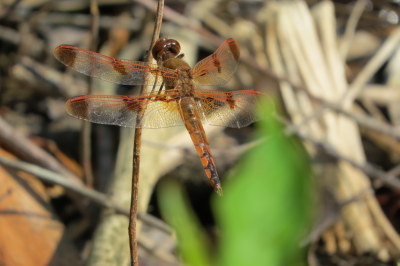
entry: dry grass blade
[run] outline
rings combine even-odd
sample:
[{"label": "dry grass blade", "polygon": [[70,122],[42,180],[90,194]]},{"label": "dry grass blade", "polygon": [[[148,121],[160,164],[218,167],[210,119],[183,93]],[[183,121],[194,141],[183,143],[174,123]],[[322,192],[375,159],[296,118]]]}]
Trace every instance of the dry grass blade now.
[{"label": "dry grass blade", "polygon": [[344,62],[348,53],[350,44],[354,36],[356,29],[357,25],[362,14],[367,6],[368,2],[369,1],[363,0],[358,0],[356,3],[348,20],[345,33],[340,44],[339,51],[341,56]]},{"label": "dry grass blade", "polygon": [[38,166],[20,161],[8,159],[0,155],[0,164],[15,169],[24,171],[33,175],[44,181],[52,184],[59,185],[67,189],[83,196],[105,207],[114,209],[117,211],[126,215],[128,214],[128,210],[116,204],[105,195],[104,194],[85,187],[80,183],[73,182],[67,177],[54,172],[50,171]]},{"label": "dry grass blade", "polygon": [[7,148],[12,151],[26,161],[34,163],[70,178],[77,184],[81,184],[81,180],[68,171],[64,166],[57,161],[49,154],[45,151],[41,149],[24,136],[11,127],[7,122],[0,117],[0,143]]},{"label": "dry grass blade", "polygon": [[386,61],[391,57],[395,50],[398,46],[400,42],[400,28],[397,28],[389,37],[385,42],[380,49],[375,55],[368,63],[358,75],[349,87],[349,88],[345,95],[342,103],[345,109],[349,109],[351,105],[360,92],[366,85],[366,84],[371,78]]},{"label": "dry grass blade", "polygon": [[[16,170],[20,170],[33,175],[39,179],[50,184],[59,185],[84,197],[89,199],[98,204],[104,207],[112,209],[121,214],[128,216],[129,212],[128,208],[121,206],[108,196],[103,193],[94,190],[90,188],[85,187],[81,184],[73,182],[68,178],[64,176],[59,174],[40,167],[36,165],[16,160],[9,159],[3,156],[0,156],[0,164],[5,166]],[[148,215],[138,214],[139,219],[143,220],[149,225],[154,226],[163,231],[167,233],[171,232],[169,228],[163,223],[161,223],[157,220]]]}]

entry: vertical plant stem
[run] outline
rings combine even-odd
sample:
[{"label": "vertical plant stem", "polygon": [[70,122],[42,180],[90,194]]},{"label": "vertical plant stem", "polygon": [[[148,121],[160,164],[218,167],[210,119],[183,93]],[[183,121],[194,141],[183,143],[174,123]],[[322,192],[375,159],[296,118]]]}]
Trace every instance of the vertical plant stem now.
[{"label": "vertical plant stem", "polygon": [[[92,154],[92,146],[91,137],[92,127],[91,123],[87,123],[86,121],[83,121],[81,137],[82,145],[82,163],[85,179],[85,184],[89,187],[93,187],[93,179],[92,162],[91,158]],[[97,0],[91,0],[90,8],[91,16],[91,38],[89,46],[89,49],[96,51],[97,49],[98,36],[99,26],[99,15],[100,17],[99,10]],[[93,79],[89,78],[88,90],[87,94],[92,94],[92,80]]]},{"label": "vertical plant stem", "polygon": [[[129,233],[130,242],[131,260],[131,266],[139,266],[138,256],[137,235],[137,224],[138,202],[139,173],[140,165],[141,138],[142,132],[141,124],[142,118],[146,108],[146,104],[144,104],[141,109],[137,116],[136,123],[136,127],[134,139],[133,158],[132,182],[131,203],[130,210]],[[156,15],[156,19],[151,43],[149,50],[148,56],[146,61],[150,63],[153,59],[151,51],[153,46],[159,37],[161,29],[163,14],[164,4],[164,0],[158,0],[158,3]],[[145,95],[147,84],[147,80],[141,89],[141,95]]]}]

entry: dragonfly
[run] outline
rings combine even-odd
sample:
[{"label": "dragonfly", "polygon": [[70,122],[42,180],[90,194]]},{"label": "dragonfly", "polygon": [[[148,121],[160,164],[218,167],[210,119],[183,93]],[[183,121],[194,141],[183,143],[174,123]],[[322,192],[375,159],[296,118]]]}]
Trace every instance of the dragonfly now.
[{"label": "dragonfly", "polygon": [[110,82],[125,85],[148,85],[148,90],[144,95],[136,96],[110,95],[87,95],[74,97],[67,100],[66,105],[66,112],[75,117],[96,123],[135,128],[158,128],[178,126],[184,126],[189,133],[206,175],[211,185],[218,195],[222,195],[222,188],[221,183],[203,124],[218,126],[237,128],[245,127],[257,120],[254,110],[255,103],[264,93],[254,90],[240,90],[225,92],[207,88],[211,86],[221,86],[231,79],[236,70],[240,54],[238,42],[233,39],[228,39],[222,43],[216,51],[200,61],[192,68],[184,61],[179,42],[162,36],[155,44],[151,51],[154,58],[157,62],[156,64],[114,58],[81,48],[69,45],[61,45],[55,48],[54,55],[60,62],[73,69],[86,75]]}]

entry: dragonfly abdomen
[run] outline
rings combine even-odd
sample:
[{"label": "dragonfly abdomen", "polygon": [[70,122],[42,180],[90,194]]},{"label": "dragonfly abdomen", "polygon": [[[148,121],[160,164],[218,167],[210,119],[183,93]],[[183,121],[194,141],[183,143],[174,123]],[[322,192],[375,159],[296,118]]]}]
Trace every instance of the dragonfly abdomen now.
[{"label": "dragonfly abdomen", "polygon": [[222,195],[222,189],[218,175],[214,159],[211,153],[209,145],[200,117],[199,113],[196,107],[195,102],[192,98],[188,97],[184,97],[179,101],[180,108],[180,112],[186,128],[191,138],[201,162],[204,169],[205,173],[214,189],[219,195]]}]

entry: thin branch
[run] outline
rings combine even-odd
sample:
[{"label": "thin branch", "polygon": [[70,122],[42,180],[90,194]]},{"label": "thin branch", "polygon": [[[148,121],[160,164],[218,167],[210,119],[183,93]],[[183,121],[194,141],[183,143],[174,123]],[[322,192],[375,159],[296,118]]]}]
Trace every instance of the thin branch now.
[{"label": "thin branch", "polygon": [[361,114],[355,114],[350,110],[346,110],[340,105],[335,103],[329,102],[321,98],[316,96],[309,91],[307,87],[300,85],[296,84],[287,78],[281,76],[275,73],[271,70],[264,68],[258,65],[254,61],[249,59],[248,57],[244,57],[242,60],[254,69],[258,71],[262,74],[267,75],[272,78],[278,81],[283,81],[288,83],[292,88],[303,92],[315,103],[321,105],[318,110],[318,112],[314,112],[310,117],[308,117],[302,121],[302,125],[318,117],[327,109],[343,115],[353,120],[361,126],[381,133],[394,138],[400,140],[400,130],[397,128],[387,123],[382,122],[365,115]]},{"label": "thin branch", "polygon": [[375,54],[362,69],[355,78],[350,85],[348,89],[343,97],[340,101],[341,106],[342,106],[346,109],[353,103],[355,99],[365,87],[367,83],[385,62],[392,57],[395,50],[397,49],[400,42],[400,29],[398,28],[393,31],[385,41],[380,48]]},{"label": "thin branch", "polygon": [[[91,139],[92,127],[91,123],[86,123],[88,122],[84,121],[82,123],[81,139],[82,143],[82,165],[84,173],[85,179],[86,184],[90,187],[92,187],[94,182],[92,166],[92,143]],[[91,50],[97,50],[97,46],[99,31],[99,17],[100,17],[98,5],[97,0],[91,0],[90,4],[91,22],[91,32],[89,48]],[[92,94],[93,90],[93,83],[91,78],[89,78],[89,84],[87,94]]]},{"label": "thin branch", "polygon": [[[178,25],[198,33],[198,34],[204,38],[203,44],[211,48],[215,47],[225,40],[224,39],[216,35],[210,31],[206,29],[201,25],[195,23],[183,15],[168,7],[165,7],[165,11],[163,11],[163,15],[167,19],[177,24]],[[133,0],[138,3],[139,3],[147,8],[152,11],[156,11],[156,5],[155,1],[151,0]],[[157,11],[158,13],[158,6]]]},{"label": "thin branch", "polygon": [[368,4],[368,0],[358,0],[355,5],[346,24],[345,31],[342,40],[340,48],[339,46],[339,52],[344,62],[345,60],[349,50],[349,48],[354,37],[357,27],[359,21]]},{"label": "thin branch", "polygon": [[91,22],[91,32],[90,49],[92,50],[96,50],[97,48],[98,38],[99,34],[100,20],[100,13],[97,0],[91,0],[90,4]]},{"label": "thin branch", "polygon": [[[40,23],[46,23],[46,25],[51,26],[67,25],[79,27],[86,27],[91,24],[92,18],[93,16],[79,13],[68,13],[68,14],[61,12],[53,12],[45,15]],[[107,30],[115,28],[116,24],[120,29],[125,29],[129,31],[138,31],[141,26],[139,18],[134,17],[129,19],[121,18],[117,16],[105,15],[102,14],[99,18],[99,27]],[[14,15],[7,20],[14,23],[21,23],[26,19],[26,15],[22,14],[12,14]],[[16,32],[19,34],[21,32]]]},{"label": "thin branch", "polygon": [[397,189],[400,189],[400,181],[394,173],[390,172],[386,173],[385,171],[379,169],[368,163],[360,163],[350,158],[339,153],[331,146],[322,141],[316,140],[310,137],[293,127],[290,122],[286,119],[282,117],[277,117],[277,119],[286,125],[286,134],[290,135],[294,134],[298,136],[305,141],[309,142],[315,146],[323,149],[326,153],[339,160],[345,161],[354,167],[362,171],[366,174],[380,181],[385,184]]},{"label": "thin branch", "polygon": [[69,178],[61,174],[46,169],[33,164],[28,163],[18,160],[14,160],[3,157],[5,156],[0,156],[0,164],[4,165],[4,166],[23,171],[31,174],[35,176],[41,180],[52,184],[59,185],[67,189],[85,197],[98,204],[105,207],[114,209],[119,212],[124,214],[128,213],[127,209],[117,205],[108,197],[104,194],[96,191],[92,189],[84,187],[81,183],[76,182]]},{"label": "thin branch", "polygon": [[39,147],[30,140],[8,124],[4,119],[0,117],[0,145],[5,147],[19,157],[29,162],[36,164],[65,176],[71,179],[77,183],[81,183],[81,180],[64,167],[61,163],[56,160],[48,153]]},{"label": "thin branch", "polygon": [[[23,171],[30,174],[43,181],[52,184],[61,186],[66,189],[82,196],[103,207],[112,209],[121,214],[128,216],[130,211],[126,208],[121,206],[113,201],[110,197],[105,194],[84,186],[80,183],[78,183],[65,176],[38,166],[33,164],[27,163],[19,160],[9,159],[3,156],[0,156],[0,164],[13,169]],[[171,233],[170,228],[156,218],[146,214],[138,214],[138,218],[150,226],[155,227],[166,233]]]},{"label": "thin branch", "polygon": [[[139,266],[138,258],[137,235],[137,226],[138,198],[139,177],[140,161],[141,141],[142,129],[140,126],[146,107],[144,103],[139,113],[138,113],[136,121],[136,127],[134,139],[133,158],[132,180],[131,203],[130,211],[129,230],[130,245],[131,257],[131,266]],[[163,16],[164,0],[159,0],[157,8],[156,17],[152,39],[149,49],[148,57],[146,61],[149,63],[153,60],[151,51],[160,34]],[[141,89],[141,95],[144,95],[147,84],[144,84]]]}]

